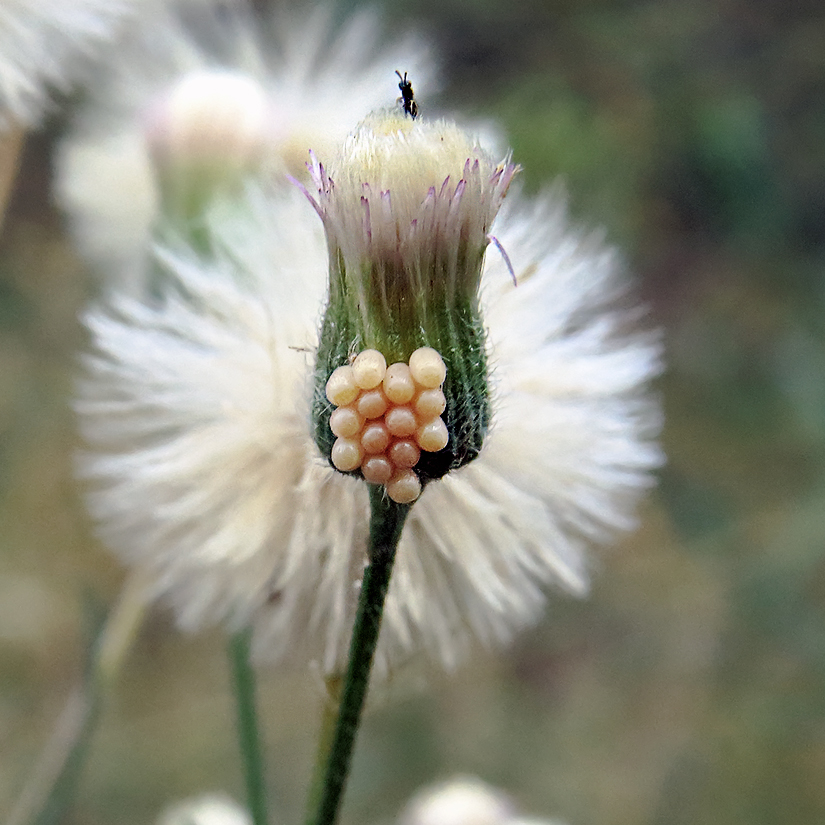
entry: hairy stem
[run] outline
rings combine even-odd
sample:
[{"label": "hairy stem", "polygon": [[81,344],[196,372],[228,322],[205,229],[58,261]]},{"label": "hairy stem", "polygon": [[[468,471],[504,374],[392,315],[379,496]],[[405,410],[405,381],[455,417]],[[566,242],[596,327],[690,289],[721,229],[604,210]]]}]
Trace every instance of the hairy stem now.
[{"label": "hairy stem", "polygon": [[321,790],[317,797],[317,810],[311,812],[306,825],[332,825],[336,822],[350,768],[352,755],[368,685],[395,554],[409,506],[396,504],[386,497],[382,488],[370,485],[371,514],[369,546],[369,564],[364,573],[358,607],[350,645],[349,661],[333,736],[327,759]]}]

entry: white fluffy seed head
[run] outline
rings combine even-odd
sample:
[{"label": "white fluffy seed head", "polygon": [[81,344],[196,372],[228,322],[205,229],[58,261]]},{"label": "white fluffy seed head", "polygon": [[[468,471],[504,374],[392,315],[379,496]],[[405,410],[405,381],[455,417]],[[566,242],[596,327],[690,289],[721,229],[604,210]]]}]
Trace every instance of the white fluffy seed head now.
[{"label": "white fluffy seed head", "polygon": [[506,795],[474,777],[460,777],[420,791],[408,804],[399,820],[399,825],[508,825],[516,814],[515,806]]},{"label": "white fluffy seed head", "polygon": [[0,4],[0,134],[13,123],[27,127],[37,126],[49,105],[50,91],[57,90],[65,94],[78,85],[91,79],[97,69],[95,62],[112,52],[111,45],[140,12],[148,11],[147,17],[151,22],[154,10],[152,4],[134,0],[3,0]]},{"label": "white fluffy seed head", "polygon": [[208,794],[203,796],[181,801],[170,806],[163,811],[156,825],[252,825],[251,818],[245,809],[230,798],[219,794]]},{"label": "white fluffy seed head", "polygon": [[[358,121],[389,100],[395,91],[394,68],[400,63],[415,79],[416,91],[426,94],[433,81],[434,63],[420,39],[406,32],[387,49],[385,30],[374,7],[341,16],[326,3],[289,11],[280,4],[269,4],[266,13],[250,14],[247,2],[128,0],[0,0],[0,122],[4,105],[38,114],[48,86],[65,92],[77,77],[62,57],[82,57],[84,65],[124,19],[115,48],[106,49],[106,69],[89,76],[88,93],[73,112],[74,126],[56,157],[57,196],[70,218],[70,227],[81,250],[111,282],[114,272],[133,286],[133,295],[143,292],[143,257],[150,247],[149,230],[158,216],[158,175],[149,160],[145,139],[146,117],[188,74],[213,75],[230,71],[254,79],[266,92],[267,117],[266,154],[258,181],[285,190],[293,189],[286,174],[308,182],[306,163],[310,148],[323,157],[332,156]],[[233,149],[255,146],[256,120],[242,118],[246,140]],[[253,94],[243,94],[249,113],[259,107]],[[181,7],[197,5],[197,14],[181,14]],[[42,77],[32,59],[49,71]],[[122,238],[140,240],[127,245]],[[213,127],[205,121],[207,135]]]},{"label": "white fluffy seed head", "polygon": [[143,119],[146,143],[153,165],[164,218],[181,223],[184,232],[202,224],[204,211],[217,201],[239,197],[242,187],[253,178],[262,176],[272,157],[272,118],[266,90],[256,78],[239,70],[197,69],[187,73],[150,104]]},{"label": "white fluffy seed head", "polygon": [[[252,624],[258,661],[317,660],[324,675],[345,668],[357,598],[353,586],[362,573],[369,512],[367,485],[322,464],[308,430],[305,377],[312,367],[304,352],[316,343],[317,308],[324,298],[326,251],[322,227],[307,225],[302,194],[284,202],[269,196],[249,203],[242,230],[223,219],[212,231],[222,255],[210,265],[195,248],[160,259],[171,281],[154,303],[119,300],[87,314],[91,350],[76,404],[87,446],[83,472],[91,488],[89,500],[101,539],[131,566],[154,572],[156,592],[172,607],[180,627],[193,631],[220,624],[230,629]],[[499,647],[542,617],[547,587],[582,595],[587,586],[586,549],[634,526],[634,503],[651,482],[651,471],[662,459],[655,442],[660,412],[646,385],[660,370],[658,338],[629,332],[637,321],[613,304],[625,285],[614,257],[593,238],[572,232],[556,199],[547,196],[506,214],[496,232],[510,253],[517,272],[532,271],[514,288],[500,259],[487,255],[483,294],[491,349],[496,366],[495,423],[476,461],[427,486],[407,517],[385,610],[376,662],[381,675],[421,652],[451,670],[476,646]]]}]

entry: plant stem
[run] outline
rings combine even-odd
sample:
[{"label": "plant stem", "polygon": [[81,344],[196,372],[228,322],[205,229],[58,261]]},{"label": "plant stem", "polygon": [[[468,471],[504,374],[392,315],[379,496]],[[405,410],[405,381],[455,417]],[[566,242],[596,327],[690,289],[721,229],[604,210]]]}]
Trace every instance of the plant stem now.
[{"label": "plant stem", "polygon": [[326,693],[323,704],[321,721],[316,751],[316,757],[307,802],[307,812],[314,812],[319,805],[324,785],[328,758],[332,745],[341,699],[344,677],[339,675],[325,677],[325,683]]},{"label": "plant stem", "polygon": [[38,760],[28,773],[27,780],[5,825],[49,825],[62,820],[72,800],[82,767],[89,752],[91,739],[103,705],[144,618],[148,604],[145,578],[139,570],[128,578],[115,606],[111,610],[88,653],[89,657],[82,682],[73,689]]},{"label": "plant stem", "polygon": [[255,701],[255,676],[249,660],[251,637],[251,629],[247,629],[234,635],[229,641],[229,654],[232,666],[237,712],[238,737],[243,763],[249,809],[254,825],[267,825],[267,807],[263,757]]},{"label": "plant stem", "polygon": [[309,816],[308,825],[335,825],[351,763],[351,759],[378,639],[383,610],[396,550],[410,505],[398,505],[386,497],[382,488],[370,485],[371,519],[368,551],[370,563],[365,571],[350,646],[348,666],[332,742],[330,747],[316,813]]}]

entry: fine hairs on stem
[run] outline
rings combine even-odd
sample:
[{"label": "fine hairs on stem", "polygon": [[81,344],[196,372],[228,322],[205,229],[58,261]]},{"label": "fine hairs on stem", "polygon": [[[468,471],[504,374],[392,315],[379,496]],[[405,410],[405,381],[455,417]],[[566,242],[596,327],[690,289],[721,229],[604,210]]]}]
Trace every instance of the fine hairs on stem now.
[{"label": "fine hairs on stem", "polygon": [[308,811],[307,825],[333,825],[336,821],[350,767],[352,754],[369,682],[370,673],[379,634],[384,605],[397,546],[410,505],[398,504],[388,498],[380,486],[370,485],[371,512],[369,546],[369,564],[364,573],[357,612],[351,640],[348,666],[343,686],[338,714],[320,789],[310,802],[317,802],[317,809]]}]

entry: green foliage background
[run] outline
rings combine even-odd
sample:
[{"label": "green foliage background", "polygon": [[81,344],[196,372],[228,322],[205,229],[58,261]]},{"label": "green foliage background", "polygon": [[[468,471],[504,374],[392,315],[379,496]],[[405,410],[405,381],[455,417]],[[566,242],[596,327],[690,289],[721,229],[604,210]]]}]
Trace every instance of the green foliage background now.
[{"label": "green foliage background", "polygon": [[[386,2],[390,30],[421,29],[437,41],[445,60],[442,97],[422,104],[500,120],[533,191],[563,176],[574,216],[586,225],[601,226],[623,249],[654,319],[665,330],[669,370],[660,385],[668,418],[663,440],[669,460],[637,534],[594,560],[594,592],[584,603],[556,595],[544,623],[501,656],[479,656],[459,672],[416,691],[401,678],[372,701],[344,811],[345,823],[387,823],[417,786],[456,773],[474,773],[512,793],[527,813],[558,816],[573,825],[814,825],[825,820],[825,14],[819,3],[587,0],[409,0],[401,6]],[[58,120],[28,142],[0,248],[0,814],[9,809],[83,664],[85,602],[112,602],[123,572],[91,536],[70,471],[76,440],[69,403],[83,336],[76,316],[95,288],[49,203],[49,163],[65,121]],[[164,803],[210,789],[242,796],[227,666],[219,634],[182,638],[159,611],[145,628],[103,715],[70,823],[151,823]],[[299,822],[320,706],[312,674],[274,671],[261,674],[262,703],[277,823]]]}]

